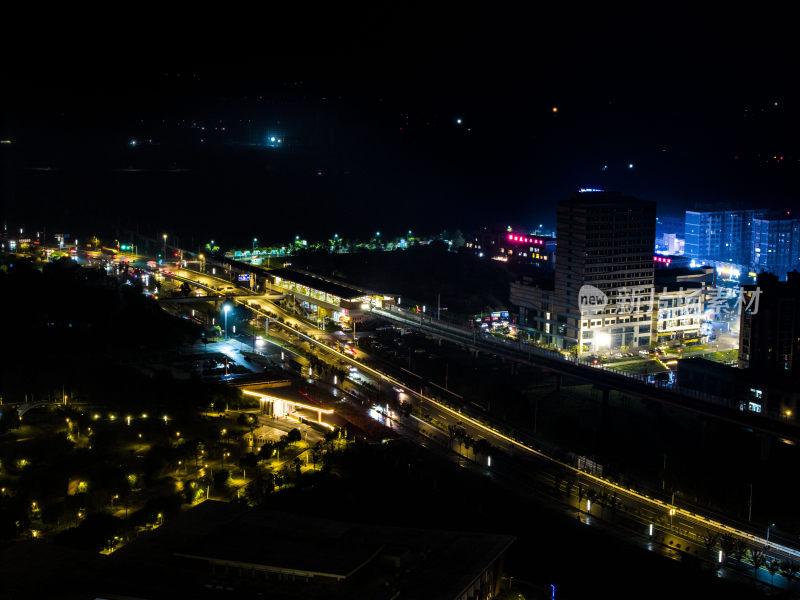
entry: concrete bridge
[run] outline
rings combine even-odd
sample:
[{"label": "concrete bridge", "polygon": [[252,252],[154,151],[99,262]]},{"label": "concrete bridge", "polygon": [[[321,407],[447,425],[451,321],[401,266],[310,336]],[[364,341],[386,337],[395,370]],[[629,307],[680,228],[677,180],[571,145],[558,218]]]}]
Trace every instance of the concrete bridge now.
[{"label": "concrete bridge", "polygon": [[555,373],[559,385],[562,376],[573,376],[593,382],[600,389],[612,389],[672,406],[755,430],[776,435],[800,442],[800,429],[797,424],[782,419],[780,414],[754,413],[739,410],[731,399],[711,395],[677,385],[665,385],[661,383],[649,383],[646,375],[629,373],[604,365],[596,365],[592,362],[535,346],[483,336],[481,331],[435,320],[421,319],[415,314],[396,309],[389,310],[373,308],[372,314],[397,323],[407,328],[457,344],[474,352],[484,352],[497,355],[505,359],[537,367]]}]

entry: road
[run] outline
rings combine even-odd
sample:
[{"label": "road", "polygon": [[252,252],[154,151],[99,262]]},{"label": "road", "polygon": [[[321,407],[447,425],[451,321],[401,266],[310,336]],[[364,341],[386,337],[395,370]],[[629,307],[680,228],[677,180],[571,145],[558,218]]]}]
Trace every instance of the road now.
[{"label": "road", "polygon": [[[274,322],[276,326],[289,331],[294,338],[308,342],[311,347],[336,364],[352,364],[379,386],[386,384],[401,388],[416,400],[417,410],[446,425],[459,425],[475,440],[482,438],[513,458],[508,460],[496,455],[492,469],[512,478],[531,477],[531,473],[542,473],[538,482],[555,486],[557,477],[580,484],[575,490],[575,509],[584,512],[590,521],[595,511],[608,509],[588,506],[586,496],[591,490],[598,499],[602,494],[614,498],[626,508],[620,511],[649,535],[652,522],[654,535],[661,544],[682,544],[685,551],[687,540],[694,546],[702,544],[701,537],[707,534],[728,534],[755,548],[767,548],[771,555],[784,560],[800,560],[800,551],[792,544],[767,540],[764,536],[743,527],[726,523],[722,517],[706,514],[678,499],[674,502],[639,491],[627,483],[612,481],[579,469],[556,449],[544,447],[541,442],[520,432],[511,430],[505,425],[488,421],[485,415],[470,414],[466,408],[450,406],[413,389],[397,376],[364,364],[361,351],[355,359],[331,346],[330,336],[294,317],[266,298],[245,291],[245,297],[232,300],[262,316],[269,310],[282,316],[286,324]],[[446,436],[441,430],[412,416],[404,426],[423,435],[433,443],[441,444]],[[181,269],[175,275],[211,290],[225,280]],[[609,372],[605,370],[596,369],[589,372],[591,380]],[[554,356],[549,358],[563,369],[563,365],[576,366]],[[393,314],[393,319],[413,327],[418,324]],[[441,329],[422,326],[418,328],[441,334]],[[387,311],[375,310],[377,317]],[[619,375],[612,379],[618,383]],[[706,556],[710,551],[703,547]]]},{"label": "road", "polygon": [[389,310],[372,307],[372,314],[428,335],[437,336],[472,350],[496,354],[520,363],[552,371],[556,373],[586,379],[599,386],[617,390],[645,398],[711,418],[800,442],[800,431],[796,422],[787,420],[783,414],[742,412],[732,405],[730,399],[717,397],[677,386],[648,384],[646,375],[633,375],[618,371],[611,365],[597,364],[519,342],[511,342],[484,335],[476,329],[472,330],[418,316],[396,308]]}]

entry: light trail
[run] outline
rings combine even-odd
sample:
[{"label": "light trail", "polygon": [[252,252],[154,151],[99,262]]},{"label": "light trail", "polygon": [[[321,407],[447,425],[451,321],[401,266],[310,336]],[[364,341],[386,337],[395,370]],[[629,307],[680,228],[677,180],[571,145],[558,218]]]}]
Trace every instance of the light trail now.
[{"label": "light trail", "polygon": [[[664,511],[669,514],[670,510],[675,510],[674,514],[701,524],[707,527],[711,526],[723,532],[730,533],[754,543],[800,559],[800,552],[796,549],[769,541],[761,537],[725,524],[637,491],[632,488],[628,488],[581,470],[574,466],[552,457],[504,434],[496,429],[419,392],[409,389],[406,384],[389,375],[375,369],[346,354],[328,346],[300,330],[274,320],[273,323],[285,328],[328,352],[353,364],[381,379],[404,388],[412,395],[431,404],[482,431],[526,452],[594,482]],[[262,309],[247,305],[246,301],[239,298],[232,298],[234,302],[265,317],[269,316]],[[268,300],[263,300],[275,310],[301,325],[306,325]],[[187,281],[216,292],[214,289],[189,279]],[[205,275],[208,279],[220,279]],[[186,279],[176,275],[176,278]]]}]

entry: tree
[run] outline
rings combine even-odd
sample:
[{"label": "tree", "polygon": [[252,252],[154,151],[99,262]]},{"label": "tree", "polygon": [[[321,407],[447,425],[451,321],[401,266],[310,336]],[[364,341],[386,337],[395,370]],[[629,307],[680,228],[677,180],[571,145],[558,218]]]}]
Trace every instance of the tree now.
[{"label": "tree", "polygon": [[275,449],[275,444],[271,442],[265,442],[261,447],[258,452],[257,457],[258,460],[269,460],[274,453]]},{"label": "tree", "polygon": [[705,547],[706,545],[707,550],[711,551],[716,546],[719,539],[719,535],[711,531],[707,531],[705,535],[703,535],[703,540]]},{"label": "tree", "polygon": [[215,489],[221,492],[226,491],[228,487],[230,478],[230,472],[226,469],[219,469],[214,472],[213,477],[213,483]]},{"label": "tree", "polygon": [[296,457],[293,461],[293,465],[295,472],[296,477],[299,478],[301,473],[301,469],[302,463],[299,457]]},{"label": "tree", "polygon": [[243,477],[246,477],[246,469],[256,469],[259,458],[256,454],[250,452],[240,457],[239,465],[243,473]]},{"label": "tree", "polygon": [[301,433],[298,428],[293,428],[288,432],[287,437],[287,441],[290,443],[295,443],[301,441],[302,437]]},{"label": "tree", "polygon": [[780,570],[781,566],[780,561],[774,559],[766,561],[766,567],[771,576],[771,583],[775,584],[774,583],[774,575]]},{"label": "tree", "polygon": [[66,530],[58,534],[55,539],[57,543],[94,552],[100,551],[114,545],[114,537],[125,535],[126,523],[120,519],[104,513],[98,513],[89,516],[77,527]]},{"label": "tree", "polygon": [[734,555],[735,543],[733,538],[731,534],[726,533],[719,536],[719,543],[725,557]]},{"label": "tree", "polygon": [[755,549],[750,550],[750,558],[754,568],[754,574],[757,579],[758,577],[758,571],[766,562],[766,557],[765,553],[761,550]]},{"label": "tree", "polygon": [[311,457],[314,468],[316,470],[316,465],[320,458],[322,453],[321,442],[318,442],[311,451]]},{"label": "tree", "polygon": [[488,456],[491,451],[492,447],[490,443],[484,438],[482,438],[474,443],[474,453],[476,456],[480,454]]},{"label": "tree", "polygon": [[246,487],[245,494],[249,504],[256,505],[260,504],[268,494],[272,492],[275,484],[273,475],[269,472],[265,473],[258,472],[252,482]]},{"label": "tree", "polygon": [[782,561],[780,564],[780,568],[781,572],[787,579],[792,580],[796,578],[798,574],[798,568],[797,564],[793,561]]}]

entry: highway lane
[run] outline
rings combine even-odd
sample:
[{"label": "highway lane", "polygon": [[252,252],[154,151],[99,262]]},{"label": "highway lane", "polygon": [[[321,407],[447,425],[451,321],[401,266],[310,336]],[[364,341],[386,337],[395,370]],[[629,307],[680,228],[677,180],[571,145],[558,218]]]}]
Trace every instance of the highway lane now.
[{"label": "highway lane", "polygon": [[596,365],[528,344],[511,343],[486,336],[476,330],[469,330],[439,321],[418,318],[398,309],[387,310],[373,307],[370,311],[375,315],[421,332],[442,338],[470,349],[500,355],[520,363],[546,369],[561,374],[588,379],[594,383],[642,397],[713,419],[778,436],[800,444],[800,430],[797,423],[788,421],[778,413],[773,415],[738,411],[731,407],[729,400],[712,396],[684,388],[648,384],[644,376],[635,376],[616,371],[612,366],[600,364]]},{"label": "highway lane", "polygon": [[[450,407],[411,388],[397,377],[374,368],[355,358],[351,357],[320,341],[325,336],[268,300],[259,301],[259,307],[247,307],[266,317],[265,308],[280,315],[287,321],[287,325],[276,323],[280,327],[288,328],[292,333],[333,358],[340,364],[352,364],[377,379],[378,384],[383,381],[400,387],[430,409],[435,408],[437,417],[443,422],[454,424],[461,423],[475,439],[485,438],[493,445],[524,457],[536,458],[581,482],[583,486],[608,493],[616,493],[618,498],[639,510],[644,521],[662,522],[671,515],[673,529],[683,532],[704,531],[729,534],[759,548],[768,547],[771,553],[787,559],[800,559],[800,552],[795,547],[784,544],[768,543],[765,537],[724,523],[721,518],[705,515],[695,509],[690,509],[638,491],[632,487],[607,480],[595,475],[583,472],[562,459],[551,456],[542,451],[540,442],[527,440],[516,433],[506,433],[505,427],[485,422],[467,414],[464,410]],[[207,288],[212,288],[215,282],[230,283],[225,280],[186,271],[187,279],[198,281]],[[247,299],[235,298],[235,302],[246,306]],[[436,438],[435,431],[428,425],[427,433]]]}]

